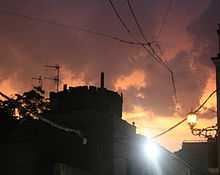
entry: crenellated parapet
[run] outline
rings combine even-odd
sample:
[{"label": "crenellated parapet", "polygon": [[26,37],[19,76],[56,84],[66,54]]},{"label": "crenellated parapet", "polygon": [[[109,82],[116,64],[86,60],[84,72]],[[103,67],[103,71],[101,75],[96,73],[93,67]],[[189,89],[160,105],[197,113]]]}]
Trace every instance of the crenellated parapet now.
[{"label": "crenellated parapet", "polygon": [[122,109],[123,97],[116,92],[107,89],[103,87],[87,86],[69,87],[68,89],[66,85],[65,84],[63,91],[57,92],[58,93],[52,92],[50,94],[50,99],[52,106],[52,111],[56,112],[57,113],[71,113],[74,111],[88,110],[92,110],[100,112],[109,113],[115,116],[117,116],[121,118],[122,114]]}]

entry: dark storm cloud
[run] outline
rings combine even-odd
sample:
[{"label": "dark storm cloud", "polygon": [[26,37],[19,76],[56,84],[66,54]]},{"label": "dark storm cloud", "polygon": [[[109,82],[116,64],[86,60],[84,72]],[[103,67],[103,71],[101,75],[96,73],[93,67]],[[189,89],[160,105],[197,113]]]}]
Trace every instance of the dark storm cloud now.
[{"label": "dark storm cloud", "polygon": [[[132,105],[136,104],[153,111],[157,114],[168,115],[172,113],[174,106],[172,96],[172,87],[170,83],[169,74],[164,68],[154,62],[150,57],[145,55],[144,51],[140,47],[126,45],[113,40],[94,35],[57,26],[12,15],[5,13],[7,11],[12,11],[17,13],[55,21],[62,24],[83,26],[83,27],[110,34],[126,39],[131,39],[121,26],[114,14],[107,1],[99,0],[89,1],[83,0],[65,1],[51,0],[44,1],[24,0],[19,1],[13,0],[9,0],[0,2],[0,22],[2,27],[0,29],[0,50],[1,62],[0,69],[1,81],[5,78],[9,77],[16,72],[18,73],[18,79],[23,83],[23,87],[30,83],[31,77],[42,72],[43,65],[48,64],[60,64],[77,74],[85,72],[86,80],[93,81],[97,81],[97,76],[100,71],[105,71],[107,78],[107,86],[113,88],[115,82],[119,76],[130,74],[133,70],[140,69],[145,71],[146,75],[151,81],[150,85],[140,89],[128,88],[124,93],[126,101],[125,104],[125,110],[132,110]],[[167,25],[165,29],[167,31],[176,29],[180,23],[186,28],[189,22],[190,24],[189,31],[193,37],[195,46],[204,41],[213,42],[215,38],[209,40],[210,33],[213,37],[215,34],[217,20],[216,15],[217,6],[218,0],[212,2],[205,12],[200,12],[205,3],[198,0],[196,1],[176,1],[172,8],[172,12],[168,19]],[[174,70],[180,102],[184,107],[188,108],[197,104],[202,91],[205,85],[208,74],[201,72],[198,74],[191,69],[191,65],[192,59],[190,50],[177,54],[169,63]],[[148,38],[152,39],[157,33],[168,1],[151,1],[142,0],[138,1],[133,1],[138,18]],[[114,1],[126,22],[136,36],[140,37],[138,34],[126,4],[124,1]],[[202,63],[206,64],[207,56],[211,56],[214,50],[209,50],[206,54],[202,53],[198,54],[201,60],[196,59],[196,68],[202,71]],[[141,99],[137,97],[137,93],[143,93],[146,99]],[[210,27],[208,18],[212,19],[212,29],[205,29]],[[135,56],[135,62],[130,61]],[[200,31],[200,26],[205,31]],[[177,32],[177,37],[182,34]],[[194,50],[199,50],[196,46]]]},{"label": "dark storm cloud", "polygon": [[[211,66],[211,61],[209,58],[213,56],[216,56],[217,52],[218,44],[218,40],[216,32],[218,27],[219,26],[216,25],[220,23],[220,11],[219,9],[220,5],[220,1],[216,0],[212,0],[206,10],[196,19],[195,19],[191,25],[189,25],[188,29],[191,34],[193,38],[195,48],[195,52],[198,51],[200,52],[200,54],[197,61],[205,65]],[[201,53],[200,49],[203,49]]]},{"label": "dark storm cloud", "polygon": [[[44,23],[37,21],[33,21],[17,16],[15,16],[5,13],[4,7],[6,7],[6,11],[16,11],[17,13],[36,17],[44,19],[50,19],[59,23],[84,26],[95,30],[113,34],[121,37],[128,38],[128,35],[124,33],[117,20],[107,1],[67,1],[63,2],[59,1],[37,1],[22,1],[18,3],[16,1],[2,2],[1,17],[1,22],[4,26],[1,33],[11,45],[10,47],[16,48],[17,52],[15,56],[8,56],[7,60],[13,60],[9,62],[21,61],[21,65],[12,66],[3,66],[14,72],[21,68],[30,73],[24,73],[22,79],[27,81],[30,79],[30,75],[38,72],[39,67],[47,63],[53,64],[58,63],[66,66],[76,72],[81,72],[87,69],[89,70],[88,79],[96,79],[97,72],[104,70],[109,76],[110,86],[116,77],[123,72],[129,71],[131,67],[128,62],[128,55],[138,52],[138,49],[104,38],[81,32],[73,31],[57,26]],[[23,53],[32,64],[27,65],[25,60],[21,59]],[[10,49],[3,47],[6,53],[11,53]],[[124,5],[120,7],[123,9]],[[141,12],[143,13],[143,8]]]},{"label": "dark storm cloud", "polygon": [[[211,62],[210,58],[214,52],[216,54],[216,40],[217,42],[216,32],[217,24],[220,20],[220,13],[217,7],[219,7],[219,1],[211,1],[209,6],[205,7],[205,11],[200,14],[199,13],[200,10],[195,8],[200,4],[198,1],[191,2],[187,1],[180,1],[175,4],[176,10],[176,14],[175,18],[179,18],[183,20],[179,22],[185,23],[185,26],[181,26],[189,29],[189,35],[192,36],[193,41],[193,45],[192,49],[187,50],[179,52],[169,63],[174,71],[177,86],[178,98],[179,102],[183,109],[183,114],[193,109],[200,104],[200,98],[207,83],[207,78],[208,80],[210,71],[206,68],[213,69],[214,68]],[[174,106],[171,96],[172,96],[171,85],[167,82],[170,82],[165,75],[169,74],[163,71],[159,68],[154,66],[155,67],[148,72],[146,69],[147,76],[154,77],[152,80],[153,87],[149,88],[142,89],[142,93],[146,95],[146,99],[140,102],[140,98],[136,104],[140,104],[147,110],[149,109],[154,111],[155,114],[171,115],[174,111]],[[131,95],[129,95],[133,100],[138,98]],[[199,5],[204,6],[206,4],[201,4]],[[179,24],[177,20],[175,24]],[[213,21],[210,24],[209,21]],[[195,12],[197,9],[197,13]]]}]

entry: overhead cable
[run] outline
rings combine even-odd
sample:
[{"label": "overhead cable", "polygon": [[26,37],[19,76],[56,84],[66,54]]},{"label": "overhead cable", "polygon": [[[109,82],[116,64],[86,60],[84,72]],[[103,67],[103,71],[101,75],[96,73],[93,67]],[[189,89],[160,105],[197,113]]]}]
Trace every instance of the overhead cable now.
[{"label": "overhead cable", "polygon": [[41,22],[44,23],[51,25],[53,25],[67,29],[83,32],[95,35],[105,37],[103,38],[108,38],[114,40],[119,41],[119,42],[131,45],[147,45],[147,43],[141,42],[136,42],[123,39],[120,38],[115,36],[110,35],[105,33],[99,32],[89,29],[80,26],[74,25],[70,25],[59,23],[55,21],[46,19],[43,19],[38,17],[30,16],[26,15],[11,11],[7,10],[4,9],[4,8],[0,8],[2,9],[0,12],[1,13],[2,13],[19,17],[22,17],[28,20]]},{"label": "overhead cable", "polygon": [[[160,61],[161,62],[160,64],[164,66],[168,71],[170,75],[171,82],[173,90],[175,103],[176,105],[178,102],[177,97],[176,82],[175,84],[174,74],[173,72],[167,63],[168,62],[166,62],[158,55],[153,47],[152,48],[151,42],[148,41],[145,35],[139,22],[138,21],[137,17],[130,1],[131,0],[127,0],[127,3],[132,16],[134,20],[139,32],[144,40],[148,45],[147,45],[152,53],[151,55],[152,57],[152,54],[155,59]],[[145,50],[147,49],[144,46]],[[149,50],[146,51],[149,53]]]},{"label": "overhead cable", "polygon": [[49,124],[49,125],[58,129],[61,130],[66,131],[64,132],[74,133],[81,137],[82,137],[82,135],[80,131],[81,130],[78,130],[66,127],[63,126],[51,121],[52,120],[49,120],[41,116],[38,116],[37,118],[45,123]]},{"label": "overhead cable", "polygon": [[130,32],[130,30],[126,24],[123,20],[116,8],[113,2],[111,1],[113,0],[108,0],[115,14],[124,28],[129,34]]},{"label": "overhead cable", "polygon": [[196,113],[200,111],[200,108],[201,110],[208,101],[217,91],[217,89],[215,90],[210,94],[209,95],[200,106],[196,108],[193,112],[194,113]]},{"label": "overhead cable", "polygon": [[[109,4],[110,2],[111,7],[113,10],[116,16],[120,22],[122,26],[125,30],[130,36],[131,38],[135,40],[136,43],[142,43],[136,39],[132,34],[130,31],[129,27],[127,26],[122,18],[119,13],[113,2],[114,1],[108,0]],[[161,62],[163,61],[159,59],[161,58],[155,57],[154,52],[154,50],[152,55],[152,48],[150,48],[150,49],[145,46],[151,46],[151,43],[147,42],[144,44],[140,44],[140,46],[141,46],[151,55],[153,59],[157,61],[160,64],[164,64]]]},{"label": "overhead cable", "polygon": [[138,21],[135,13],[130,2],[130,0],[127,0],[127,3],[131,13],[134,19],[136,25],[141,35],[145,41],[145,42],[150,44],[147,40],[143,31]]},{"label": "overhead cable", "polygon": [[156,40],[158,40],[162,32],[165,25],[166,25],[167,19],[169,15],[170,11],[172,7],[172,5],[174,1],[175,0],[169,0],[167,8],[164,16],[163,16],[161,24],[159,28],[158,34],[156,36]]},{"label": "overhead cable", "polygon": [[183,119],[179,122],[169,128],[162,132],[152,137],[151,139],[155,139],[167,133],[177,127],[183,123],[188,119],[186,118]]},{"label": "overhead cable", "polygon": [[[183,123],[187,120],[187,117],[186,117],[179,122],[169,128],[162,132],[152,137],[151,139],[155,139],[165,134],[174,129]],[[203,102],[203,103],[193,110],[192,113],[196,113],[200,111],[199,110],[203,108],[204,106],[209,100],[217,91],[218,90],[214,90]]]}]

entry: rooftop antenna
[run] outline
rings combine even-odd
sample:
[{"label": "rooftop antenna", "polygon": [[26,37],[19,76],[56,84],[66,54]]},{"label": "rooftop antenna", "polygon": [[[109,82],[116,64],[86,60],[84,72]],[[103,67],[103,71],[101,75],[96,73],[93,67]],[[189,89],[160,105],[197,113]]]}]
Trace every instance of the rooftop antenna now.
[{"label": "rooftop antenna", "polygon": [[38,76],[40,77],[32,77],[32,80],[36,80],[38,83],[39,87],[43,88],[43,81],[42,76]]},{"label": "rooftop antenna", "polygon": [[56,84],[56,91],[58,92],[59,91],[60,77],[60,67],[57,63],[56,65],[45,65],[46,68],[54,69],[56,71],[56,75],[53,77],[43,77],[46,79],[54,81]]}]

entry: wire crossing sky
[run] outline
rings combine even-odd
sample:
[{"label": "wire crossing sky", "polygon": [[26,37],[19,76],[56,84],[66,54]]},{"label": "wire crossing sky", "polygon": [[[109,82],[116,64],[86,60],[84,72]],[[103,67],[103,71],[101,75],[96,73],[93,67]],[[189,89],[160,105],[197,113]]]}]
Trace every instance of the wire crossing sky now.
[{"label": "wire crossing sky", "polygon": [[[195,1],[174,1],[170,0],[144,1],[121,0],[117,1],[101,1],[97,0],[91,1],[80,0],[72,1],[43,1],[9,0],[0,2],[0,38],[0,55],[1,59],[0,70],[0,90],[8,95],[29,90],[32,86],[32,77],[45,76],[51,76],[49,72],[44,69],[42,65],[61,65],[61,84],[65,83],[70,86],[87,85],[97,85],[99,72],[105,72],[107,88],[123,93],[124,100],[123,113],[123,118],[131,123],[135,121],[138,133],[145,134],[150,138],[168,129],[184,119],[184,115],[203,102],[215,88],[215,76],[214,67],[210,58],[217,55],[218,48],[216,36],[217,25],[220,21],[219,0]],[[188,127],[184,123],[175,128],[175,132],[170,132],[157,139],[161,144],[172,150],[178,149],[183,140],[196,139],[191,134]],[[215,99],[213,96],[200,110],[199,115],[202,126],[215,125],[215,119]],[[44,81],[44,87],[47,87],[46,91],[52,90],[54,85]]]}]

